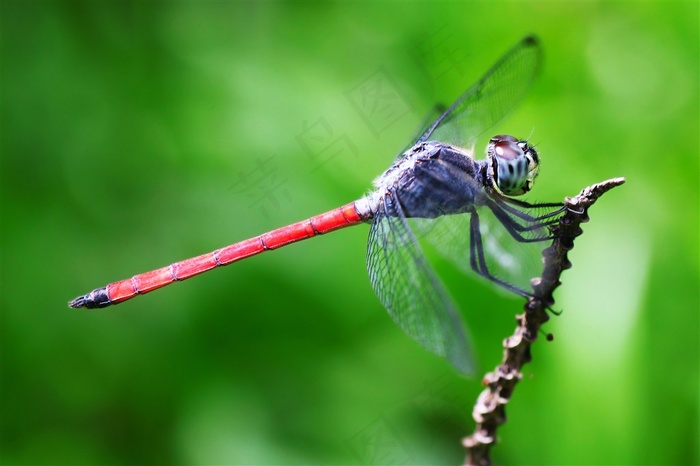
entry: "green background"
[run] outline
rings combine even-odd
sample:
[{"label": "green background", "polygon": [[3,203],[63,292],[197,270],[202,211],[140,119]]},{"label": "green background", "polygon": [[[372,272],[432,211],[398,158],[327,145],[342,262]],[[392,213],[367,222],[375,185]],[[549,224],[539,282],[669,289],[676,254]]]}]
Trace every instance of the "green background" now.
[{"label": "green background", "polygon": [[[3,464],[459,464],[465,455],[459,440],[472,432],[471,407],[481,388],[480,377],[465,380],[405,336],[386,315],[370,287],[364,264],[367,226],[360,226],[254,258],[105,310],[69,310],[65,302],[96,287],[243,239],[352,201],[362,195],[409,139],[435,102],[450,102],[520,38],[532,31],[541,37],[546,55],[542,73],[524,103],[493,131],[528,136],[537,144],[544,164],[530,200],[560,200],[595,182],[622,175],[628,182],[594,205],[555,297],[564,314],[545,326],[557,339],[534,345],[533,360],[507,409],[509,419],[492,454],[496,464],[698,464],[699,292],[698,242],[699,72],[698,3],[355,3],[111,2],[61,3],[2,2],[2,195],[1,460]],[[438,263],[451,292],[465,313],[483,373],[496,365],[522,303]],[[379,83],[391,107],[376,109],[360,98]]]}]

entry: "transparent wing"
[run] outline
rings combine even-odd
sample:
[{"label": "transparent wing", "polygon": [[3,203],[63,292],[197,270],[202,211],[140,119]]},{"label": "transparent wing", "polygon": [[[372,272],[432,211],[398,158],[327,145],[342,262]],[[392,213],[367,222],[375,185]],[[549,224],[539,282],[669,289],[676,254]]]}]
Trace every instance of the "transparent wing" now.
[{"label": "transparent wing", "polygon": [[[516,240],[490,210],[483,205],[478,211],[479,229],[481,233],[481,243],[489,271],[496,277],[527,292],[532,292],[530,280],[541,275],[542,269],[542,252],[551,242],[533,242],[527,243]],[[419,239],[420,244],[435,251],[452,262],[460,270],[468,275],[477,276],[470,266],[470,229],[471,213],[447,215],[432,219],[416,218],[408,219],[409,224]],[[545,226],[521,233],[526,238],[542,238],[548,236],[549,232]],[[503,287],[496,287],[504,292],[508,293]],[[526,227],[528,222],[522,222]]]},{"label": "transparent wing", "polygon": [[383,198],[370,230],[367,255],[367,265],[371,283],[381,302],[395,322],[411,337],[432,352],[447,358],[452,365],[462,373],[471,374],[475,368],[461,318],[446,291],[426,262],[417,240],[410,228],[398,201],[388,194]]},{"label": "transparent wing", "polygon": [[532,35],[521,41],[501,58],[475,85],[470,88],[431,125],[425,130],[415,143],[431,140],[452,144],[465,148],[471,148],[478,137],[500,120],[523,99],[539,69],[542,55],[541,48],[537,39]]},{"label": "transparent wing", "polygon": [[447,107],[443,104],[436,104],[432,110],[426,115],[417,127],[416,131],[413,135],[414,137],[409,141],[412,141],[397,154],[396,159],[401,158],[406,151],[422,140],[421,138],[425,133],[427,128],[428,128],[434,124],[435,120],[445,113]]}]

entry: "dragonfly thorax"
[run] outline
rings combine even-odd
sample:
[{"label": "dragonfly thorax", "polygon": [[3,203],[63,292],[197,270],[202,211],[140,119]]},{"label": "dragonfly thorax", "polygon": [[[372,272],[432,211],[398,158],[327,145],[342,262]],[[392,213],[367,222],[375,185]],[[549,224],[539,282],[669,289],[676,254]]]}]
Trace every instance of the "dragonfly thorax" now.
[{"label": "dragonfly thorax", "polygon": [[374,181],[376,190],[356,203],[361,216],[371,218],[379,210],[386,208],[386,203],[391,204],[388,215],[399,215],[407,217],[432,218],[471,211],[483,202],[484,191],[481,180],[482,164],[474,161],[470,152],[455,146],[432,141],[417,144],[398,157],[387,171]]},{"label": "dragonfly thorax", "polygon": [[531,188],[538,173],[539,157],[533,146],[529,146],[527,142],[508,135],[500,135],[492,137],[487,147],[487,182],[499,192],[507,196],[518,196],[527,193]]}]

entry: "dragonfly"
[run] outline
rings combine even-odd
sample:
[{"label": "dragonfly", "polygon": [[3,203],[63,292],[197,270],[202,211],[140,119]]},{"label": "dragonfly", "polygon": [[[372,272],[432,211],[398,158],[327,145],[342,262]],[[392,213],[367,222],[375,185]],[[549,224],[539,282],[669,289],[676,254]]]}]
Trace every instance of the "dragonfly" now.
[{"label": "dragonfly", "polygon": [[[541,64],[541,45],[536,37],[528,36],[515,45],[431,124],[426,127],[411,146],[397,156],[390,167],[374,181],[374,188],[360,199],[316,216],[204,254],[98,288],[69,302],[71,308],[101,308],[117,304],[165,286],[255,255],[350,226],[370,224],[366,261],[371,284],[381,303],[402,330],[426,349],[445,358],[460,372],[471,375],[475,367],[472,351],[457,307],[427,260],[419,239],[434,236],[439,250],[452,243],[462,245],[463,253],[454,255],[461,264],[509,292],[527,298],[532,294],[493,271],[493,257],[503,253],[489,246],[492,235],[497,232],[517,243],[539,243],[553,239],[550,227],[564,210],[563,203],[530,203],[515,198],[531,190],[539,169],[539,154],[528,141],[507,135],[496,135],[489,140],[484,161],[473,157],[476,139],[498,122],[523,99]],[[500,269],[513,267],[513,262]],[[493,219],[487,225],[485,217]]]}]

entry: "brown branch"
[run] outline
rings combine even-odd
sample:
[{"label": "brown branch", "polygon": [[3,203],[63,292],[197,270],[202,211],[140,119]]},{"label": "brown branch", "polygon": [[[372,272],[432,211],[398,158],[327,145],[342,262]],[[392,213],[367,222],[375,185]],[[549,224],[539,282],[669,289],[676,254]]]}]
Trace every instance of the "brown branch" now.
[{"label": "brown branch", "polygon": [[554,239],[551,246],[542,252],[544,267],[541,277],[532,280],[534,294],[524,306],[525,312],[515,317],[518,324],[513,335],[504,340],[503,345],[505,349],[502,363],[492,372],[486,374],[482,382],[488,387],[479,395],[472,412],[476,425],[474,433],[462,441],[467,450],[466,465],[486,466],[491,464],[489,453],[497,439],[496,434],[497,428],[506,421],[505,405],[509,400],[516,385],[522,377],[522,367],[531,360],[530,347],[537,338],[541,325],[549,320],[548,310],[554,303],[553,292],[561,283],[559,279],[563,271],[571,267],[567,254],[573,247],[574,238],[582,234],[580,224],[588,221],[587,210],[601,196],[609,190],[624,183],[624,178],[616,178],[584,188],[578,196],[565,199],[566,212],[552,229]]}]

